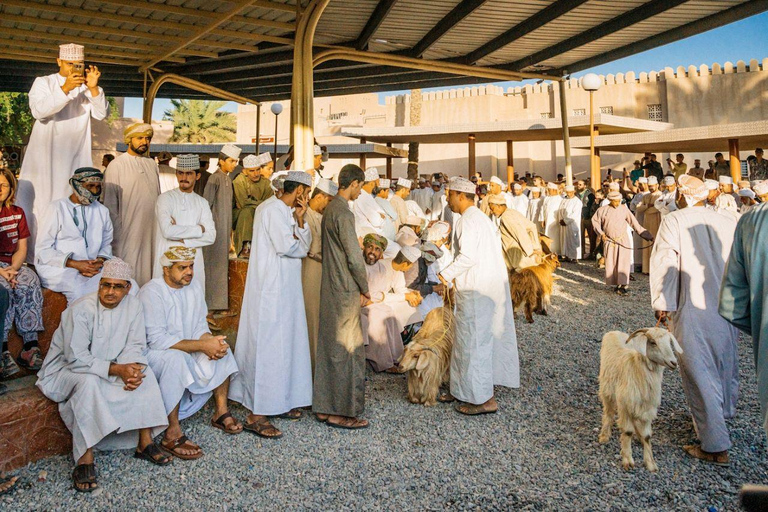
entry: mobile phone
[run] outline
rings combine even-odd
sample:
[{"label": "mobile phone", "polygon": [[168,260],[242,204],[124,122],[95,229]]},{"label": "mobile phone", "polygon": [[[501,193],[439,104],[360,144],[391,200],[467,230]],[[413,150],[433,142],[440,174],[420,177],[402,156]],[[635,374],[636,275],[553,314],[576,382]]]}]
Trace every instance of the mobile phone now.
[{"label": "mobile phone", "polygon": [[84,62],[74,62],[73,65],[72,70],[73,74],[81,75],[84,76],[85,74],[85,67]]}]

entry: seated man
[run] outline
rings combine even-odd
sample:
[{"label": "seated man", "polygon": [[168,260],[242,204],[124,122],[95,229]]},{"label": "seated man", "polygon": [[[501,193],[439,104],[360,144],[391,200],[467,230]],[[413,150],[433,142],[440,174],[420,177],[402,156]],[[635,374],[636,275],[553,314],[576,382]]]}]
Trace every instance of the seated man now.
[{"label": "seated man", "polygon": [[489,199],[489,207],[493,217],[498,220],[504,258],[508,270],[513,271],[536,265],[540,263],[539,255],[541,246],[537,226],[516,210],[507,207],[505,198],[501,195],[491,195]]},{"label": "seated man", "polygon": [[157,376],[168,420],[168,426],[161,444],[165,451],[183,460],[197,459],[203,455],[202,449],[183,434],[179,421],[188,418],[201,409],[213,394],[215,402],[215,414],[210,424],[230,434],[240,434],[243,426],[228,412],[227,399],[230,378],[237,370],[235,359],[223,336],[214,336],[209,332],[206,319],[207,308],[201,284],[193,280],[196,249],[173,245],[160,258],[164,276],[153,279],[142,287],[139,296],[144,306],[148,350],[146,354],[149,365]]},{"label": "seated man", "polygon": [[416,308],[422,300],[418,292],[409,290],[405,285],[404,273],[417,261],[421,254],[418,248],[404,246],[393,260],[381,260],[388,242],[383,236],[374,234],[365,235],[363,254],[366,265],[367,275],[371,299],[362,310],[362,330],[368,334],[368,344],[366,348],[366,358],[377,372],[385,371],[397,374],[396,363],[403,351],[403,343],[400,333],[406,326],[423,320]]},{"label": "seated man", "polygon": [[65,294],[69,304],[82,297],[98,290],[103,262],[112,257],[113,226],[107,208],[97,201],[101,194],[103,173],[95,168],[81,168],[76,170],[70,182],[74,192],[67,198],[60,199],[51,203],[42,221],[37,237],[35,256],[35,267],[43,287]]},{"label": "seated man", "polygon": [[143,354],[146,349],[146,335],[142,304],[137,298],[127,295],[132,286],[132,268],[122,260],[115,258],[104,263],[99,282],[98,293],[89,294],[66,309],[62,315],[61,322],[53,337],[50,348],[38,376],[37,386],[46,397],[58,403],[62,419],[72,434],[74,459],[76,466],[72,475],[75,489],[81,492],[91,492],[98,488],[94,463],[93,446],[102,449],[122,449],[137,446],[135,456],[158,465],[166,465],[172,461],[153,442],[151,428],[165,428],[167,420],[158,383]]},{"label": "seated man", "polygon": [[[243,171],[235,179],[233,184],[234,188],[235,203],[232,216],[233,224],[235,249],[238,253],[238,258],[250,258],[251,240],[253,229],[253,221],[256,208],[263,202],[274,195],[269,178],[264,177],[265,169],[273,165],[270,153],[263,153],[259,155],[248,155],[243,160]],[[270,175],[272,171],[267,171]]]}]

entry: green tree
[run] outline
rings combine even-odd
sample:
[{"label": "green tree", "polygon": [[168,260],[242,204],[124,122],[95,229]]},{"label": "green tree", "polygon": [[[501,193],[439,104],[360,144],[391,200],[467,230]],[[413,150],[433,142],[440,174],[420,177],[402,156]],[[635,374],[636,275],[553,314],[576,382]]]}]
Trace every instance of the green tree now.
[{"label": "green tree", "polygon": [[195,143],[231,142],[235,140],[237,125],[236,117],[232,113],[219,111],[227,102],[221,101],[187,100],[172,100],[172,108],[164,113],[164,119],[173,121],[174,129],[170,142]]},{"label": "green tree", "polygon": [[30,133],[34,122],[34,119],[29,108],[27,93],[18,93],[2,92],[0,95],[0,144],[9,145],[16,145],[23,144],[26,140]]}]

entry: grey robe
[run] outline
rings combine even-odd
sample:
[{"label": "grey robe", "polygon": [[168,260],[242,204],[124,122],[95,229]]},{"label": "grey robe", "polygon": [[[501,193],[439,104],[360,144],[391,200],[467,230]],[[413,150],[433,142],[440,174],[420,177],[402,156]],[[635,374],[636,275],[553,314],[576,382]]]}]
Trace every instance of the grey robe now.
[{"label": "grey robe", "polygon": [[709,452],[717,452],[729,449],[731,444],[725,419],[735,416],[739,385],[737,340],[738,332],[717,314],[718,299],[726,261],[732,245],[736,221],[705,207],[689,207],[669,213],[664,217],[659,228],[651,257],[650,287],[653,310],[670,312],[670,328],[683,350],[679,358],[683,388],[697,428],[702,450]]},{"label": "grey robe", "polygon": [[768,291],[768,242],[768,207],[764,204],[755,207],[742,217],[737,226],[731,251],[727,264],[721,290],[719,304],[719,313],[733,325],[752,337],[759,396],[762,412],[764,428],[768,434],[768,351],[766,346],[762,345],[762,341],[768,341],[768,301],[765,296]]},{"label": "grey robe", "polygon": [[211,210],[214,224],[216,228],[216,238],[212,245],[203,247],[203,254],[206,270],[205,277],[206,283],[205,288],[206,302],[209,310],[227,310],[229,306],[228,297],[228,272],[230,244],[232,229],[233,191],[232,180],[219,169],[208,178],[203,197],[207,200]]},{"label": "grey robe", "polygon": [[363,257],[355,231],[355,218],[344,199],[337,195],[324,211],[321,225],[322,239],[322,272],[320,314],[321,320],[315,362],[315,377],[313,401],[313,411],[317,413],[353,417],[358,417],[364,412],[365,400],[365,351],[360,316],[360,295],[368,292],[367,274]]},{"label": "grey robe", "polygon": [[167,427],[167,418],[157,380],[149,366],[144,370],[145,377],[141,385],[134,391],[124,390],[122,379],[108,374],[111,361],[121,364],[133,363],[148,364],[142,353],[146,348],[146,337],[142,305],[138,298],[128,295],[113,309],[103,308],[95,292],[73,303],[62,315],[61,324],[54,334],[50,348],[38,376],[37,386],[46,397],[58,403],[61,417],[73,436],[73,456],[76,461],[90,448],[96,446],[102,449],[124,449],[137,446],[139,428]]},{"label": "grey robe", "polygon": [[621,285],[625,286],[629,284],[632,269],[631,265],[633,253],[632,244],[627,232],[627,224],[637,233],[643,235],[648,231],[643,228],[624,203],[615,208],[609,204],[599,208],[592,218],[592,226],[599,237],[604,234],[616,243],[609,240],[605,245],[605,274],[606,284],[612,286]]}]

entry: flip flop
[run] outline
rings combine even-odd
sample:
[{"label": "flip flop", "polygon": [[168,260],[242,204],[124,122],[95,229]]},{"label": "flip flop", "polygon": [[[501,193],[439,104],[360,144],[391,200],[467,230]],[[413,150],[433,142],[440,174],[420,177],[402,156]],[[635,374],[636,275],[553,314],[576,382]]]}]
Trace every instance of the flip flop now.
[{"label": "flip flop", "polygon": [[[134,458],[145,460],[159,466],[165,466],[173,462],[173,458],[169,456],[155,444],[151,443],[142,450],[134,452]],[[162,459],[158,459],[158,456],[162,456]]]},{"label": "flip flop", "polygon": [[[230,412],[226,412],[218,418],[211,420],[211,425],[215,428],[219,429],[230,435],[236,435],[241,433],[243,429],[241,423],[240,425]],[[229,418],[233,418],[235,425],[227,427],[224,421]]]},{"label": "flip flop", "polygon": [[[264,422],[258,423],[245,423],[243,427],[244,429],[257,435],[263,438],[270,439],[279,439],[283,437],[283,434],[273,425],[268,421]],[[278,433],[275,435],[270,435],[266,433],[270,429]]]},{"label": "flip flop", "polygon": [[[184,435],[175,440],[171,441],[165,440],[161,441],[161,445],[160,448],[168,454],[183,460],[196,460],[203,456],[203,452],[200,447],[195,445]],[[191,450],[197,448],[199,451],[195,454],[182,454],[176,450],[181,447],[187,448]]]},{"label": "flip flop", "polygon": [[[488,410],[482,409],[482,405],[476,405],[465,403],[461,403],[454,407],[454,408],[458,413],[469,416],[475,416],[487,414],[495,414],[498,409],[492,410]],[[460,410],[463,408],[467,409],[464,411]]]}]

